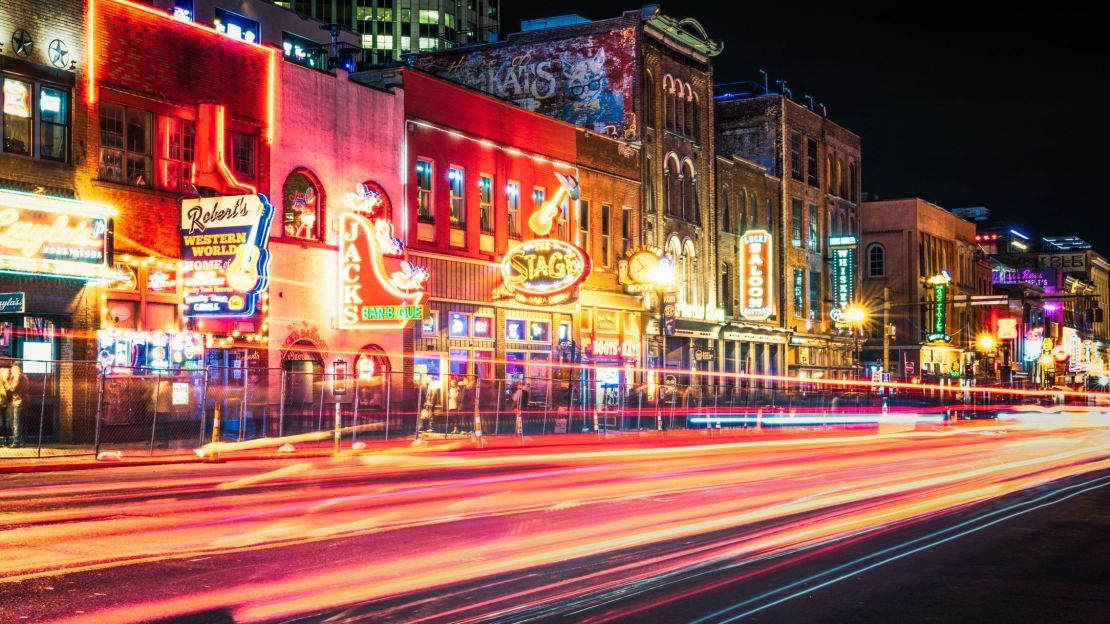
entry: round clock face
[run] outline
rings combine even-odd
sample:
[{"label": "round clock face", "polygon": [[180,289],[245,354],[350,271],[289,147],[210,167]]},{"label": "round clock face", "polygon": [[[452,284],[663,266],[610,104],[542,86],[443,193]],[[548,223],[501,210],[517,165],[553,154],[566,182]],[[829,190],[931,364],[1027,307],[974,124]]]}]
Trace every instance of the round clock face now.
[{"label": "round clock face", "polygon": [[642,251],[633,255],[629,260],[629,275],[635,282],[644,283],[650,283],[652,280],[652,271],[659,263],[659,257],[650,251]]}]

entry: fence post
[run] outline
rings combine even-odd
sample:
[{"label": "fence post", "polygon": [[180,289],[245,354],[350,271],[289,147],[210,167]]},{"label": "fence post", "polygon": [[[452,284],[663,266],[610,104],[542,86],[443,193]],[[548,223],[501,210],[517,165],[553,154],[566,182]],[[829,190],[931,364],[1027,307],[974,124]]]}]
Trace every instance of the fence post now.
[{"label": "fence post", "polygon": [[206,420],[206,411],[207,393],[210,370],[211,366],[206,366],[203,370],[204,374],[200,399],[200,428],[198,440],[198,447],[203,447],[205,438]]},{"label": "fence post", "polygon": [[94,457],[99,455],[101,428],[103,412],[105,376],[106,368],[105,371],[98,371],[98,387],[97,394],[96,417],[94,435]]},{"label": "fence post", "polygon": [[644,393],[642,385],[637,389],[637,402],[638,404],[637,409],[636,430],[639,437],[641,428],[642,404]]},{"label": "fence post", "polygon": [[423,409],[423,385],[421,375],[417,375],[417,385],[418,391],[416,407],[416,420],[414,440],[420,440],[421,424]]},{"label": "fence post", "polygon": [[285,401],[287,378],[287,372],[283,367],[280,371],[279,394],[279,412],[278,437],[281,438],[284,436],[284,425]]},{"label": "fence post", "polygon": [[352,443],[356,441],[357,437],[359,406],[359,398],[360,392],[359,379],[357,374],[352,374],[353,380],[352,386],[354,394],[353,403],[352,426]]},{"label": "fence post", "polygon": [[495,426],[493,432],[494,436],[499,434],[499,423],[500,409],[504,395],[503,390],[503,381],[498,381],[496,386],[497,390],[495,397]]},{"label": "fence post", "polygon": [[212,462],[219,462],[219,446],[218,448],[220,433],[220,405],[216,404],[214,407],[213,428],[211,441],[212,451],[209,455]]},{"label": "fence post", "polygon": [[714,389],[714,413],[716,420],[717,437],[721,437],[721,415],[719,409],[719,402],[720,386],[715,384]]},{"label": "fence post", "polygon": [[388,441],[391,412],[391,395],[392,381],[391,376],[383,372],[382,376],[383,380],[386,385],[385,425],[384,426],[385,441]]},{"label": "fence post", "polygon": [[340,451],[341,441],[341,412],[340,403],[337,399],[335,403],[334,412],[334,425],[333,448],[333,454],[338,455]]},{"label": "fence post", "polygon": [[484,448],[484,444],[479,406],[480,394],[480,381],[475,376],[473,404],[474,432],[475,438],[479,449]]},{"label": "fence post", "polygon": [[149,454],[153,456],[157,423],[157,419],[161,388],[162,376],[159,374],[156,381],[153,405],[152,428]]},{"label": "fence post", "polygon": [[548,412],[550,401],[552,381],[550,378],[547,381],[547,386],[548,390],[545,394],[545,402],[544,409],[543,422],[541,431],[541,435],[546,435],[546,424],[548,416]]},{"label": "fence post", "polygon": [[[48,383],[48,379],[53,375],[49,373],[43,375],[43,389],[42,398],[40,404],[40,417],[39,424],[36,456],[41,459],[43,431],[44,424],[46,391]],[[57,366],[56,361],[51,367]]]}]

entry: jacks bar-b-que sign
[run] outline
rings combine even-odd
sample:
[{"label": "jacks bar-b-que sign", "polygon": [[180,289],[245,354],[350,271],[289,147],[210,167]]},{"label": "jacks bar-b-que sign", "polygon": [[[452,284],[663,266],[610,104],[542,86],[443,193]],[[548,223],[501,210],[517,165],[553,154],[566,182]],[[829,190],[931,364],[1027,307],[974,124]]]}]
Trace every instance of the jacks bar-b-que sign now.
[{"label": "jacks bar-b-que sign", "polygon": [[0,271],[4,271],[78,278],[107,278],[108,232],[111,208],[102,204],[9,191],[0,191]]},{"label": "jacks bar-b-que sign", "polygon": [[356,184],[356,191],[345,195],[344,205],[351,210],[339,215],[340,236],[339,257],[339,328],[344,329],[381,328],[403,328],[411,321],[425,317],[426,285],[429,275],[427,268],[415,266],[408,262],[404,242],[394,237],[391,203],[385,191],[375,182]]},{"label": "jacks bar-b-que sign", "polygon": [[267,285],[269,254],[266,248],[274,210],[266,196],[259,194],[183,200],[181,211],[181,249],[184,266],[183,274],[185,317],[241,317],[254,315],[258,294]]}]

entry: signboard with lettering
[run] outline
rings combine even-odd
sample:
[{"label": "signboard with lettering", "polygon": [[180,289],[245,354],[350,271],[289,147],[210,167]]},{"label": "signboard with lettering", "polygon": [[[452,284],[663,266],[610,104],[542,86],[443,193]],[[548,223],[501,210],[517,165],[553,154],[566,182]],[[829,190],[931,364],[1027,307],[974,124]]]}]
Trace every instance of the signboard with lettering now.
[{"label": "signboard with lettering", "polygon": [[745,233],[740,240],[740,271],[741,275],[740,296],[740,315],[750,320],[766,320],[774,313],[772,235],[767,230],[754,230]]},{"label": "signboard with lettering", "polygon": [[930,277],[927,281],[933,290],[933,313],[931,329],[930,333],[925,337],[928,342],[950,342],[950,336],[946,334],[946,315],[945,298],[948,284],[951,280],[946,272],[942,274]]},{"label": "signboard with lettering", "polygon": [[677,293],[669,292],[662,295],[663,322],[664,326],[663,328],[665,336],[674,336],[676,329],[676,317]]},{"label": "signboard with lettering", "polygon": [[1044,287],[1057,285],[1057,270],[1051,267],[1045,266],[1037,270],[1029,268],[1015,269],[997,269],[992,272],[992,284],[1011,285],[1023,284]]},{"label": "signboard with lettering", "polygon": [[11,191],[0,190],[0,271],[80,278],[109,278],[111,273],[107,265],[109,220],[112,210],[108,205]]},{"label": "signboard with lettering", "polygon": [[1017,328],[1017,318],[999,318],[996,322],[996,331],[998,339],[1003,340],[1012,339],[1016,339],[1018,335]]},{"label": "signboard with lettering", "polygon": [[1074,253],[1060,252],[1062,253],[1038,254],[1038,264],[1042,267],[1054,267],[1059,268],[1066,272],[1071,271],[1083,271],[1086,267],[1086,254],[1082,252]]},{"label": "signboard with lettering", "polygon": [[0,314],[20,314],[25,312],[25,306],[26,300],[24,292],[15,292],[11,293],[0,293]]},{"label": "signboard with lettering", "polygon": [[426,283],[430,276],[427,268],[409,264],[405,243],[393,236],[391,201],[380,185],[370,182],[356,185],[356,191],[345,195],[344,205],[351,210],[340,214],[339,279],[339,328],[346,329],[378,327],[404,328],[410,321],[424,319],[427,298]]},{"label": "signboard with lettering", "polygon": [[182,253],[185,317],[241,317],[254,315],[258,295],[265,287],[268,280],[269,253],[266,248],[274,210],[266,196],[259,194],[181,200],[181,249]]},{"label": "signboard with lettering", "polygon": [[[856,261],[856,247],[857,239],[853,236],[838,236],[829,238],[829,248],[831,256],[832,297],[834,306],[843,309],[848,307],[854,300]],[[839,319],[833,319],[835,323]]]},{"label": "signboard with lettering", "polygon": [[524,242],[508,250],[501,264],[501,268],[504,284],[518,302],[537,305],[554,305],[570,302],[577,298],[576,287],[586,279],[590,270],[589,258],[582,249],[558,239],[542,238]]}]

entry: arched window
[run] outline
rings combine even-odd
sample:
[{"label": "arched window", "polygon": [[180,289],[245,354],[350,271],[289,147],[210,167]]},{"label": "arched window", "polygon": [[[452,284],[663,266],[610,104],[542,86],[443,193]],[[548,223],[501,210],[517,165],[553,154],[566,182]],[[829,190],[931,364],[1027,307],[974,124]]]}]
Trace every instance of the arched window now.
[{"label": "arched window", "polygon": [[675,215],[677,199],[674,192],[674,188],[677,183],[678,173],[672,170],[671,160],[668,157],[665,162],[663,174],[663,197],[664,211],[667,215],[671,216]]},{"label": "arched window", "polygon": [[754,190],[749,196],[749,220],[746,224],[745,227],[749,229],[754,229],[754,228],[758,222],[758,207],[757,198]]},{"label": "arched window", "polygon": [[656,101],[655,96],[655,87],[654,78],[649,70],[645,75],[643,102],[644,116],[644,126],[655,127],[655,105]]},{"label": "arched window", "polygon": [[721,296],[721,305],[724,309],[726,314],[730,316],[733,314],[733,272],[730,263],[724,262],[721,266],[721,274],[720,278],[721,282],[720,290]]},{"label": "arched window", "polygon": [[740,233],[744,233],[747,229],[748,218],[747,211],[747,197],[745,189],[740,189],[737,200],[739,215],[737,227]]},{"label": "arched window", "polygon": [[694,306],[700,305],[700,291],[698,287],[701,280],[698,268],[698,261],[693,243],[688,240],[684,243],[683,256],[683,271],[684,283],[683,288],[686,294],[685,298],[687,305]]},{"label": "arched window", "polygon": [[692,137],[693,135],[694,117],[694,101],[691,90],[691,86],[687,84],[686,95],[684,99],[686,112],[684,122],[684,135]]},{"label": "arched window", "polygon": [[885,277],[885,248],[880,244],[876,243],[869,246],[867,254],[868,260],[868,277]]},{"label": "arched window", "polygon": [[695,143],[699,142],[700,132],[700,100],[696,93],[693,93],[693,98],[691,106],[692,131],[691,135],[695,142]]},{"label": "arched window", "polygon": [[324,201],[324,193],[317,177],[309,170],[301,168],[293,171],[287,178],[283,186],[283,215],[281,235],[285,237],[306,240],[321,240],[322,232]]},{"label": "arched window", "polygon": [[728,199],[729,187],[726,185],[720,189],[720,204],[721,226],[723,231],[728,232],[733,232],[733,227],[732,220],[730,212],[730,208]]},{"label": "arched window", "polygon": [[848,170],[848,187],[847,191],[848,195],[847,199],[854,203],[858,203],[859,199],[857,195],[856,168],[854,162],[849,161]]},{"label": "arched window", "polygon": [[685,183],[683,191],[684,198],[683,205],[683,218],[689,222],[694,223],[700,223],[700,214],[697,195],[696,185],[697,181],[695,175],[692,161],[686,160],[683,169],[683,176]]},{"label": "arched window", "polygon": [[829,194],[835,194],[835,183],[833,175],[832,159],[831,152],[826,154],[825,177],[825,182],[826,192]]},{"label": "arched window", "polygon": [[766,199],[765,211],[766,227],[769,232],[773,232],[773,218],[774,216],[773,203],[771,199]]},{"label": "arched window", "polygon": [[844,195],[845,189],[843,178],[842,162],[838,159],[836,163],[834,195],[841,197]]}]

